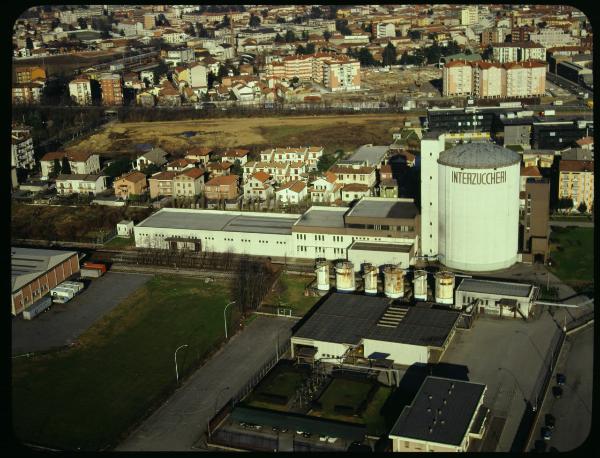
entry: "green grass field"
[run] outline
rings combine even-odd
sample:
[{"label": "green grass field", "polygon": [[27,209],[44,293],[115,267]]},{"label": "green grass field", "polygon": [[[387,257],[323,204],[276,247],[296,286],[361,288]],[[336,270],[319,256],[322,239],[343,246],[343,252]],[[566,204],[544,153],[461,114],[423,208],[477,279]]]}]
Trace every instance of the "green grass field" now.
[{"label": "green grass field", "polygon": [[227,286],[218,283],[204,284],[195,279],[161,276],[157,276],[136,291],[82,335],[78,345],[67,350],[29,358],[14,359],[12,365],[12,394],[14,431],[23,442],[34,443],[62,449],[98,450],[116,445],[123,434],[151,408],[175,388],[175,376],[173,355],[176,348],[184,344],[190,345],[178,351],[180,377],[198,365],[207,352],[216,347],[224,337],[223,308],[229,299]]},{"label": "green grass field", "polygon": [[279,305],[292,308],[294,316],[302,316],[308,312],[321,297],[304,296],[304,291],[307,285],[313,281],[315,277],[294,275],[282,273],[275,286],[273,291],[267,296],[263,302],[266,305],[277,307]]},{"label": "green grass field", "polygon": [[334,409],[335,405],[341,405],[356,408],[366,399],[368,393],[372,387],[372,383],[368,381],[358,381],[336,378],[331,383],[327,389],[319,399],[319,401],[322,405],[322,410],[327,414],[335,414]]},{"label": "green grass field", "polygon": [[244,402],[248,405],[255,407],[286,411],[286,406],[266,401],[256,397],[260,393],[268,393],[287,397],[290,399],[294,397],[297,389],[302,385],[303,381],[306,377],[306,374],[294,368],[282,367],[275,367],[248,397]]},{"label": "green grass field", "polygon": [[104,248],[115,249],[122,249],[136,246],[135,245],[135,241],[133,236],[129,237],[115,237],[111,240],[103,245]]},{"label": "green grass field", "polygon": [[559,227],[553,227],[550,239],[551,249],[550,257],[554,263],[550,268],[553,273],[566,283],[578,291],[583,291],[593,286],[594,280],[594,228],[572,227],[563,228]]}]

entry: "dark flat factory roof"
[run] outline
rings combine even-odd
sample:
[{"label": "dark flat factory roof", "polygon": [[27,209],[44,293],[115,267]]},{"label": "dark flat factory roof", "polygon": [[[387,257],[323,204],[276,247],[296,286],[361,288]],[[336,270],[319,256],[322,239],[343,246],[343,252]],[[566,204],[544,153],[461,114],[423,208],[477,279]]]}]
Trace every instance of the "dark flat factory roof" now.
[{"label": "dark flat factory roof", "polygon": [[293,337],[297,337],[328,342],[351,344],[357,344],[363,339],[367,339],[434,347],[441,347],[445,342],[454,327],[459,316],[459,312],[444,310],[415,307],[409,307],[405,316],[395,327],[379,326],[378,322],[390,305],[391,299],[383,297],[333,293],[319,307],[315,312],[298,330]]},{"label": "dark flat factory roof", "polygon": [[462,442],[471,421],[476,414],[477,408],[485,389],[485,385],[476,383],[438,377],[428,376],[422,384],[411,405],[405,407],[390,432],[390,436],[409,438],[444,444],[458,445]]}]

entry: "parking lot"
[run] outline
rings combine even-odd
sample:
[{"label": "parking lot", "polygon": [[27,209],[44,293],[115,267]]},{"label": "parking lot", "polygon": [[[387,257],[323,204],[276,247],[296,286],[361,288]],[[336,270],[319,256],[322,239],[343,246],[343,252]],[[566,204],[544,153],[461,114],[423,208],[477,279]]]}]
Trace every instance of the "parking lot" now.
[{"label": "parking lot", "polygon": [[[584,443],[591,431],[593,360],[594,327],[591,325],[586,328],[575,332],[567,337],[545,400],[540,412],[538,422],[535,427],[529,449],[534,447],[535,442],[543,442],[547,448],[554,448],[560,452],[571,451]],[[544,425],[547,413],[555,417],[555,425],[550,439],[545,441],[541,438],[541,430]],[[556,384],[556,373],[562,374],[567,378],[562,386],[562,396],[557,400],[552,393],[552,389]]]},{"label": "parking lot", "polygon": [[116,306],[131,293],[148,281],[153,275],[109,272],[100,278],[92,279],[87,287],[77,296],[65,304],[53,304],[50,309],[30,321],[26,320],[21,316],[13,317],[12,322],[12,355],[18,355],[26,353],[44,351],[67,345],[72,342],[95,322]]},{"label": "parking lot", "polygon": [[516,435],[528,401],[532,398],[532,394],[540,373],[544,367],[544,360],[554,336],[559,329],[550,315],[545,311],[538,319],[526,322],[520,319],[503,319],[481,316],[475,321],[474,327],[468,330],[459,330],[442,358],[442,362],[463,365],[469,369],[468,377],[470,381],[487,384],[487,391],[484,403],[492,410],[492,416],[507,419],[499,436],[496,451],[509,451]]}]

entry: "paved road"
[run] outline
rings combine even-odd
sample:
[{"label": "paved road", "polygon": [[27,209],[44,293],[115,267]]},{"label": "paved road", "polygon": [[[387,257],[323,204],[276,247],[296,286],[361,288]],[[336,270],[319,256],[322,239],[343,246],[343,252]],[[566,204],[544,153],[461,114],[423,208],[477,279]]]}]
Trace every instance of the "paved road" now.
[{"label": "paved road", "polygon": [[72,342],[95,322],[116,306],[131,293],[150,279],[153,275],[107,272],[104,276],[93,280],[85,290],[66,304],[54,304],[49,310],[30,321],[25,320],[20,316],[12,318],[12,354],[17,355],[29,352],[43,351],[67,345]]},{"label": "paved road", "polygon": [[571,226],[590,228],[594,228],[594,224],[593,221],[563,221],[549,220],[548,226],[568,227]]},{"label": "paved road", "polygon": [[[548,394],[541,409],[531,442],[528,447],[528,451],[533,447],[536,440],[540,440],[541,429],[544,423],[545,415],[550,412],[556,419],[556,424],[552,439],[546,443],[550,447],[554,447],[561,452],[566,452],[574,449],[583,444],[591,430],[591,414],[592,406],[594,325],[589,326],[568,336],[551,382]],[[563,396],[559,399],[554,399],[551,390],[555,383],[555,376],[557,372],[566,374],[567,381],[563,388]]]},{"label": "paved road", "polygon": [[173,394],[169,400],[149,417],[133,434],[115,449],[119,451],[193,451],[192,446],[205,433],[207,421],[228,401],[229,397],[237,392],[265,362],[275,355],[275,343],[277,338],[281,344],[291,336],[291,328],[296,321],[291,319],[259,316],[242,332],[231,339],[216,355],[189,378],[181,388]]}]

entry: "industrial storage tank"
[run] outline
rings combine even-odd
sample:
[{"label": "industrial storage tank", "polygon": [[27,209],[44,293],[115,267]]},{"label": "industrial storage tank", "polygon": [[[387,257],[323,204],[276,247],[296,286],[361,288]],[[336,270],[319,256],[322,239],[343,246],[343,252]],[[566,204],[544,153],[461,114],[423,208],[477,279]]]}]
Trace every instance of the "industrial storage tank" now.
[{"label": "industrial storage tank", "polygon": [[366,263],[363,267],[364,290],[365,294],[372,295],[376,295],[378,291],[377,289],[378,277],[378,271],[377,267],[372,265],[373,264]]},{"label": "industrial storage tank", "polygon": [[414,295],[415,300],[420,300],[427,301],[427,271],[423,270],[415,270],[414,273],[413,283]]},{"label": "industrial storage tank", "polygon": [[447,267],[470,271],[491,271],[509,267],[517,261],[519,220],[520,155],[510,150],[490,143],[469,143],[456,146],[440,153],[438,160],[438,260]]},{"label": "industrial storage tank", "polygon": [[384,292],[387,297],[394,298],[399,298],[404,297],[404,270],[399,267],[400,266],[391,265],[385,267],[383,272],[384,274]]},{"label": "industrial storage tank", "polygon": [[316,269],[315,267],[317,282],[317,289],[321,291],[328,291],[330,288],[330,276],[329,263],[325,260],[318,260],[316,264]]},{"label": "industrial storage tank", "polygon": [[353,262],[343,261],[338,263],[337,263],[335,267],[336,271],[336,288],[338,292],[351,292],[355,291],[355,280]]},{"label": "industrial storage tank", "polygon": [[454,301],[454,293],[455,277],[454,273],[446,271],[440,271],[435,274],[435,301],[436,303],[453,305]]}]

